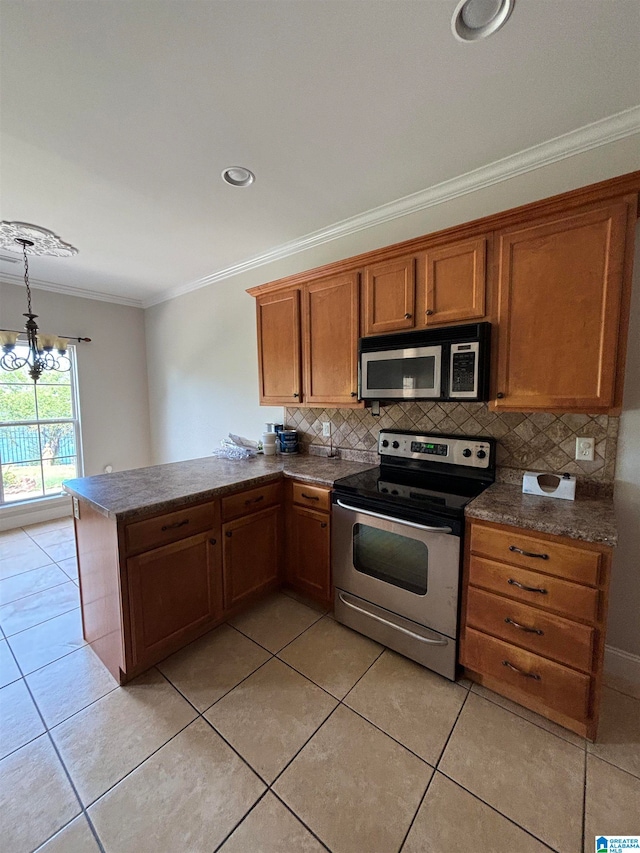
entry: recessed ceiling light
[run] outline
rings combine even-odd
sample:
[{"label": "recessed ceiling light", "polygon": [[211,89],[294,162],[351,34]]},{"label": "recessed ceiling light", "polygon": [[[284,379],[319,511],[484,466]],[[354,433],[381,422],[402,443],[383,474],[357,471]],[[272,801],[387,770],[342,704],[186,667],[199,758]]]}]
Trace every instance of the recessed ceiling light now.
[{"label": "recessed ceiling light", "polygon": [[457,6],[452,19],[452,32],[457,39],[463,41],[475,41],[486,37],[494,33],[504,25],[513,11],[515,0],[461,0]]},{"label": "recessed ceiling light", "polygon": [[238,187],[245,187],[251,185],[255,180],[255,175],[248,169],[244,167],[237,166],[233,167],[229,167],[222,172],[222,179],[231,186]]}]

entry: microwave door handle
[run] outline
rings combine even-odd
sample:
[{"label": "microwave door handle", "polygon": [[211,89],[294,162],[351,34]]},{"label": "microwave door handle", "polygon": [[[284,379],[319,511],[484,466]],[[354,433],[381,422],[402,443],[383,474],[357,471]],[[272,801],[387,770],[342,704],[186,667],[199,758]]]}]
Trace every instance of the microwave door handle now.
[{"label": "microwave door handle", "polygon": [[423,525],[401,519],[392,518],[385,515],[347,505],[343,503],[338,499],[336,502],[341,508],[359,513],[388,522],[408,526],[420,530],[431,532],[437,532],[449,534],[453,532],[450,527],[430,526]]},{"label": "microwave door handle", "polygon": [[338,592],[339,599],[344,605],[361,613],[372,619],[392,628],[404,634],[425,644],[443,646],[448,645],[448,640],[444,638],[438,639],[426,638],[401,626],[383,618],[362,608],[361,608],[345,599],[342,592]]}]

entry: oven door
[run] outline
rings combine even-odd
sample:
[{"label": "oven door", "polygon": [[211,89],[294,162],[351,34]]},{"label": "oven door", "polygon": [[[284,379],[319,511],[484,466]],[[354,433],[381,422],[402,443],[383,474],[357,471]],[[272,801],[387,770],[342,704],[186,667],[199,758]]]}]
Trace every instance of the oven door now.
[{"label": "oven door", "polygon": [[332,520],[332,555],[333,580],[336,588],[447,636],[455,640],[457,633],[459,581],[460,575],[460,537],[452,534],[445,522],[438,525],[421,524],[390,518],[380,513],[354,506],[350,498],[340,497],[334,506]]},{"label": "oven door", "polygon": [[442,345],[390,350],[362,352],[360,358],[360,398],[373,400],[390,399],[440,399],[442,395]]}]

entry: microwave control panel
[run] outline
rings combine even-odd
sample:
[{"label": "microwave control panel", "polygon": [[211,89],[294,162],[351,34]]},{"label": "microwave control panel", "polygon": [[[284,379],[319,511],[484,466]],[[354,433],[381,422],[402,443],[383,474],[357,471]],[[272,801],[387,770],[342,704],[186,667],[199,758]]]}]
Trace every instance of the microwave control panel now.
[{"label": "microwave control panel", "polygon": [[454,399],[477,398],[478,394],[478,365],[479,343],[474,341],[469,343],[451,344],[450,357],[449,397]]}]

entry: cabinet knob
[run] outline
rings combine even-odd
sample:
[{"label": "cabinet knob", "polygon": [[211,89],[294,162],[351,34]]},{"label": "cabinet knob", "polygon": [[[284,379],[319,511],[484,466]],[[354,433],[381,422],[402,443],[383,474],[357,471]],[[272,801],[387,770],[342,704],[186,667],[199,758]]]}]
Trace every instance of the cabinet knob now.
[{"label": "cabinet knob", "polygon": [[299,398],[299,393],[294,393],[293,396],[295,398]]},{"label": "cabinet knob", "polygon": [[431,309],[427,309],[425,312],[426,315],[429,316],[433,315],[434,311]]},{"label": "cabinet knob", "polygon": [[503,399],[505,396],[506,395],[502,392],[498,392],[496,395],[497,399]]},{"label": "cabinet knob", "polygon": [[411,319],[412,315],[411,313],[405,313],[404,318],[407,319]]},{"label": "cabinet knob", "polygon": [[226,531],[225,536],[229,538],[233,537],[232,536],[232,531]]},{"label": "cabinet knob", "polygon": [[211,538],[209,541],[211,545],[215,545],[217,544],[217,540],[215,538]]},{"label": "cabinet knob", "polygon": [[327,527],[327,523],[326,522],[322,522],[321,524],[321,528],[325,528]]},{"label": "cabinet knob", "polygon": [[357,392],[351,392],[350,396],[353,398],[353,397],[357,397]]}]

